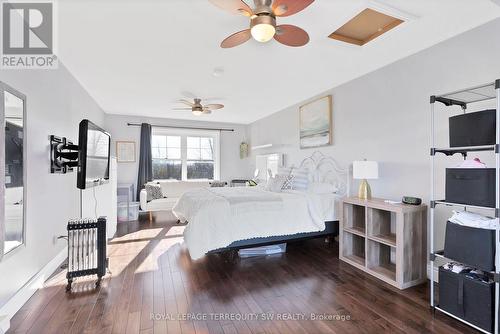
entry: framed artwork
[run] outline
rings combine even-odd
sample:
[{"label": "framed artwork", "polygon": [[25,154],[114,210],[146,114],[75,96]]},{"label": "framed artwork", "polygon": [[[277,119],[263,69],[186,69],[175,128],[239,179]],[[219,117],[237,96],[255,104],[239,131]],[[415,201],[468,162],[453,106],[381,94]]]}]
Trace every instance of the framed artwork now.
[{"label": "framed artwork", "polygon": [[125,163],[136,162],[136,143],[132,141],[117,141],[116,144],[116,150],[117,162]]},{"label": "framed artwork", "polygon": [[330,145],[332,142],[332,96],[330,95],[313,101],[300,107],[299,112],[300,122],[300,147],[301,149],[318,147]]}]

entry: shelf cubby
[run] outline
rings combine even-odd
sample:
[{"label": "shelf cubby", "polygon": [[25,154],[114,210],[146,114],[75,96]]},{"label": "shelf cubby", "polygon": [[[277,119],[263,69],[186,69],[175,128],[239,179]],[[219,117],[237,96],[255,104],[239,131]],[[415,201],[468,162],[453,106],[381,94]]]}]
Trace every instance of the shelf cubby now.
[{"label": "shelf cubby", "polygon": [[390,280],[395,281],[396,279],[396,251],[395,247],[388,246],[388,245],[371,240],[368,240],[368,250],[367,267],[371,270],[377,274],[382,276]]},{"label": "shelf cubby", "polygon": [[364,236],[366,232],[366,210],[364,206],[353,204],[348,203],[344,203],[343,214],[343,218],[346,223],[344,226],[345,230],[358,235]]},{"label": "shelf cubby", "polygon": [[365,266],[365,257],[366,253],[365,246],[365,238],[358,235],[347,232],[343,236],[343,244],[342,255],[344,258],[361,266]]},{"label": "shelf cubby", "polygon": [[397,217],[395,212],[374,208],[367,208],[367,234],[370,239],[383,243],[389,246],[396,247],[396,221]]}]

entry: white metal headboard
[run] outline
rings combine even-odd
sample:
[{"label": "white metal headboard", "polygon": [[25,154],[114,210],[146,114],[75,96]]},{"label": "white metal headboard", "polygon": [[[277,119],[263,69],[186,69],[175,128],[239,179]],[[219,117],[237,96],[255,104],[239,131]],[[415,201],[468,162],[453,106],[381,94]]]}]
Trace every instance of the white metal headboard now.
[{"label": "white metal headboard", "polygon": [[338,188],[337,194],[341,196],[345,196],[349,193],[348,170],[341,167],[337,161],[333,158],[325,155],[319,151],[315,151],[311,156],[306,158],[301,162],[300,167],[308,169],[310,182],[319,182],[333,184]]}]

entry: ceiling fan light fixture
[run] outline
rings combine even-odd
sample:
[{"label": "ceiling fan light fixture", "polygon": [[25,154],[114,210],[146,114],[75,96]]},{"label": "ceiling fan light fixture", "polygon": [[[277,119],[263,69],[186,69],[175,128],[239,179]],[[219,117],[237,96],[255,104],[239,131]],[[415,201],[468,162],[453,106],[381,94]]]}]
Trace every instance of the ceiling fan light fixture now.
[{"label": "ceiling fan light fixture", "polygon": [[264,43],[269,41],[273,38],[276,33],[276,21],[274,17],[267,15],[256,16],[256,17],[252,19],[251,24],[251,34],[254,39],[259,42]]},{"label": "ceiling fan light fixture", "polygon": [[192,111],[193,115],[198,116],[199,116],[203,115],[203,111],[198,110],[194,110]]}]

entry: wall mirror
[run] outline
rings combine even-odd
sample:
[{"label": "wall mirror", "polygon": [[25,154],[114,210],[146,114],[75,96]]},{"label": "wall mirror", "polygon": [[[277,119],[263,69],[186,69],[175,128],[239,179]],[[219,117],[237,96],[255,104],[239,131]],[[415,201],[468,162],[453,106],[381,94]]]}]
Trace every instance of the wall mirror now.
[{"label": "wall mirror", "polygon": [[3,242],[3,255],[24,244],[25,240],[25,210],[26,204],[25,199],[26,191],[25,187],[26,175],[26,154],[24,149],[25,145],[26,97],[4,83],[0,82],[0,118],[4,125],[3,130],[0,135],[0,142],[5,144],[0,148],[0,181],[2,184],[0,196],[0,226],[0,246]]},{"label": "wall mirror", "polygon": [[278,173],[278,169],[284,165],[284,155],[277,153],[271,153],[273,154],[257,155],[256,160],[255,181],[265,182],[269,179],[270,175],[274,176]]}]

